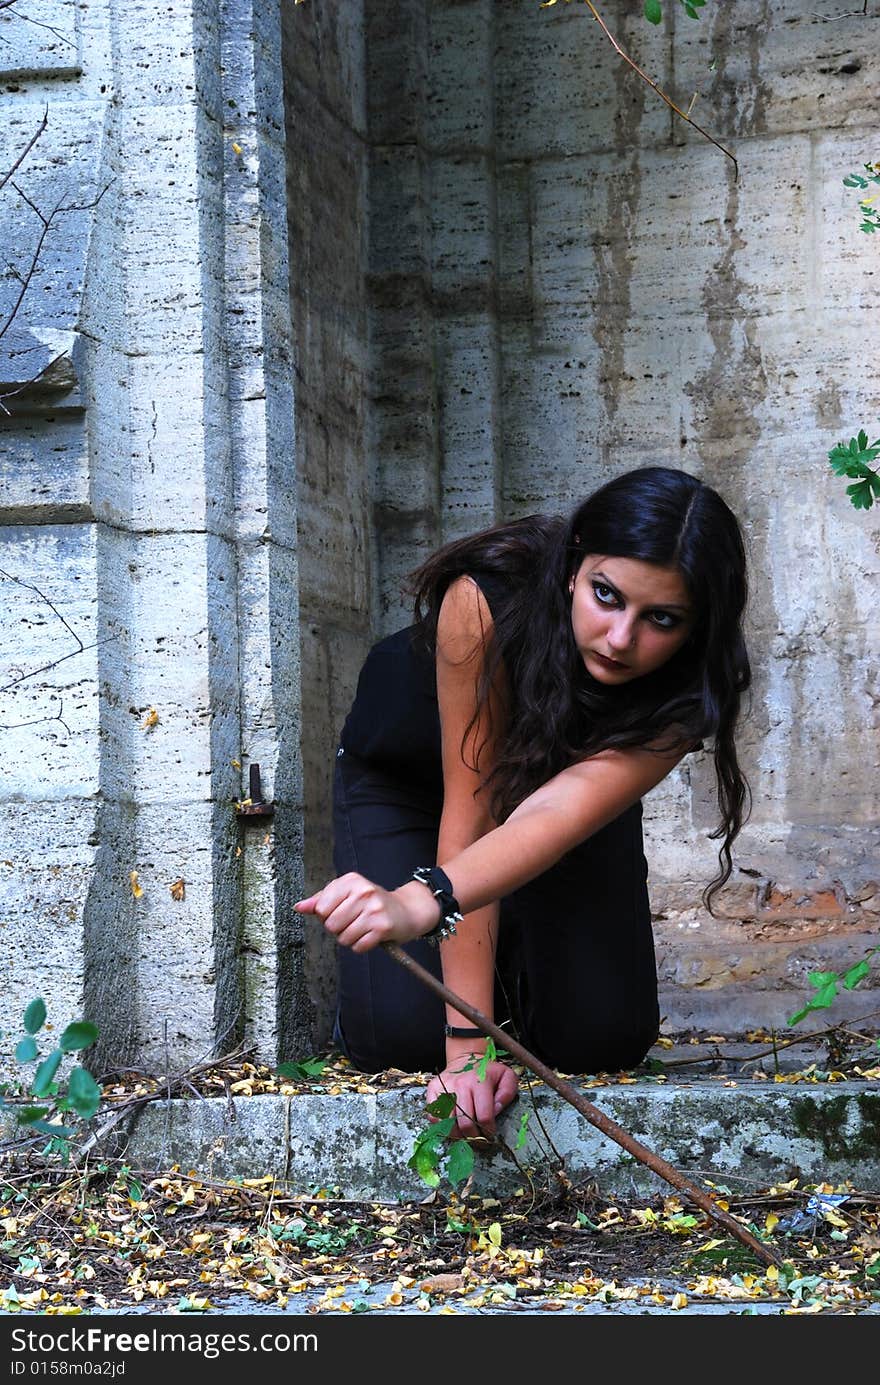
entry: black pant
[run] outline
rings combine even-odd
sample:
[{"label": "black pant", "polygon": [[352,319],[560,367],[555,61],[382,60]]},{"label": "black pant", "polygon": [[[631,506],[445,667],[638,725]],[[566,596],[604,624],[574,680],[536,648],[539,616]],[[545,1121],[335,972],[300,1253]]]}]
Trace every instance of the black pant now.
[{"label": "black pant", "polygon": [[[637,1065],[656,1039],[659,1025],[656,971],[641,830],[641,804],[636,804],[545,872],[501,901],[496,976],[496,1023],[510,1019],[509,1031],[550,1066],[568,1073],[618,1071]],[[443,1001],[380,948],[360,954],[338,947],[336,1042],[359,1069],[372,1073],[392,1066],[409,1072],[438,1070],[445,1062]],[[390,890],[406,882],[417,865],[435,863],[440,811],[432,793],[390,777],[346,751],[337,756],[334,790],[334,864],[337,875],[354,870]],[[405,949],[422,965],[441,978],[440,950],[419,939]]]}]

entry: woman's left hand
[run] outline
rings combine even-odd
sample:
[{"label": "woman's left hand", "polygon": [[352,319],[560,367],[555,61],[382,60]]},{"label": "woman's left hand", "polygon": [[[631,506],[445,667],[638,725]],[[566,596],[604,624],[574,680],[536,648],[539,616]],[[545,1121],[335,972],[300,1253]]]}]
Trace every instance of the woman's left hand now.
[{"label": "woman's left hand", "polygon": [[335,879],[314,895],[298,902],[293,906],[299,913],[315,913],[338,942],[356,952],[365,952],[387,942],[406,943],[431,931],[439,922],[439,905],[429,890],[417,881],[408,882],[394,891],[388,891],[353,871]]}]

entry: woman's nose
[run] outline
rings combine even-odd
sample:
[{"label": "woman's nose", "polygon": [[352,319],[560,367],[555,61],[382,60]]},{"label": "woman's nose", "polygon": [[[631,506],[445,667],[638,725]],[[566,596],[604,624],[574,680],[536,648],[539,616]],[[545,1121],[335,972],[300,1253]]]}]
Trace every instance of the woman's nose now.
[{"label": "woman's nose", "polygon": [[634,642],[634,628],[632,620],[625,613],[621,612],[610,622],[606,632],[606,638],[610,647],[620,651],[627,649]]}]

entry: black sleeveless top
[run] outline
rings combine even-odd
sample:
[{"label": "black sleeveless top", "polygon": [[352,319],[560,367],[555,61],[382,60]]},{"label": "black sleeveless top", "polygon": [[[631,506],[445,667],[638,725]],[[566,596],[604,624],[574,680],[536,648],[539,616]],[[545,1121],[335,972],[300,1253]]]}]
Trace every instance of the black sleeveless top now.
[{"label": "black sleeveless top", "polygon": [[[426,647],[414,624],[381,639],[369,652],[360,673],[354,701],[343,727],[339,746],[346,753],[370,762],[393,778],[412,783],[439,805],[443,796],[441,737],[437,697],[434,651]],[[507,582],[498,574],[475,571],[468,573],[482,590],[494,618]]]}]

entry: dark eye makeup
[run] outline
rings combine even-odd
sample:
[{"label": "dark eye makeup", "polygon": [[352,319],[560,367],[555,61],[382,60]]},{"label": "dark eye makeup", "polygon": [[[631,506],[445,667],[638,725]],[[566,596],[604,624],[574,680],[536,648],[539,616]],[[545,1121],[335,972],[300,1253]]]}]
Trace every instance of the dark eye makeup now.
[{"label": "dark eye makeup", "polygon": [[[620,594],[606,582],[594,579],[591,584],[593,592],[598,603],[604,607],[621,604]],[[659,629],[669,631],[673,630],[681,624],[681,618],[673,613],[660,609],[645,612],[647,618]]]}]

